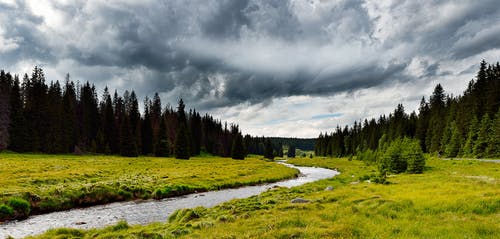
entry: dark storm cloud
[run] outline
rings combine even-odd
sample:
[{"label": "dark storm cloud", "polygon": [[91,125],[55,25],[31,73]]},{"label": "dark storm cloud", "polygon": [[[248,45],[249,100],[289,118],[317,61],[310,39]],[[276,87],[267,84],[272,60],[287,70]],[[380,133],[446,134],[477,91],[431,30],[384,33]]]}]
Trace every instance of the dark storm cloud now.
[{"label": "dark storm cloud", "polygon": [[[170,99],[183,97],[192,105],[207,109],[249,102],[253,104],[268,102],[277,97],[306,95],[321,96],[398,82],[411,81],[452,73],[440,71],[440,61],[459,61],[500,47],[500,8],[495,0],[473,1],[400,1],[390,4],[373,1],[296,1],[266,0],[180,1],[146,1],[142,3],[131,1],[85,1],[69,4],[48,1],[41,4],[49,8],[34,9],[31,2],[0,3],[0,46],[8,46],[13,49],[0,51],[0,63],[9,67],[25,61],[59,69],[65,66],[64,70],[85,79],[104,83],[117,78],[124,80],[118,87],[136,88],[140,96],[157,91]],[[408,65],[418,61],[422,68],[421,72],[412,72]]]}]

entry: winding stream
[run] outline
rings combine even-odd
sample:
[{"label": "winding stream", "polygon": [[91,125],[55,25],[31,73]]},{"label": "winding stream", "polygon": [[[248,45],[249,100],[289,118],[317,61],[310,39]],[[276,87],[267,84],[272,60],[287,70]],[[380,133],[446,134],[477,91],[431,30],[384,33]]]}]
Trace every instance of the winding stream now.
[{"label": "winding stream", "polygon": [[283,163],[287,166],[300,170],[300,176],[296,178],[274,183],[208,192],[192,194],[160,200],[133,201],[127,202],[119,202],[85,208],[75,209],[32,216],[25,220],[19,221],[15,221],[0,225],[0,238],[7,238],[9,235],[15,238],[20,238],[32,235],[40,234],[51,228],[60,228],[60,227],[85,229],[96,228],[100,228],[114,224],[121,220],[125,220],[130,224],[148,224],[153,222],[166,221],[169,216],[176,210],[184,208],[191,208],[199,206],[212,207],[216,205],[233,199],[250,197],[261,193],[275,186],[288,187],[298,186],[307,183],[332,177],[340,173],[337,171],[321,168],[295,166]]}]

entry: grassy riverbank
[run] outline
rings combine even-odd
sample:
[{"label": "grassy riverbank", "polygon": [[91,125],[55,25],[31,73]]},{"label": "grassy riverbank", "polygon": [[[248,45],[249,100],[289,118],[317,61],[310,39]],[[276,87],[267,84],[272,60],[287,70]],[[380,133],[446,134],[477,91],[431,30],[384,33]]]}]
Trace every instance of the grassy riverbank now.
[{"label": "grassy riverbank", "polygon": [[[31,207],[31,214],[40,213],[118,201],[138,199],[159,198],[174,196],[200,191],[204,191],[277,181],[286,178],[294,177],[298,171],[281,165],[264,161],[257,158],[247,158],[243,160],[233,160],[229,158],[213,157],[195,157],[188,160],[179,160],[171,158],[142,157],[136,158],[129,158],[114,156],[88,156],[23,154],[0,153],[0,207],[5,209],[18,201],[27,200]],[[14,210],[11,216],[19,218],[26,215],[21,215]]]},{"label": "grassy riverbank", "polygon": [[[324,159],[316,158],[290,160],[293,164],[337,168],[343,173],[333,178],[293,188],[278,188],[251,198],[231,201],[209,209],[203,208],[187,209],[179,211],[172,215],[168,223],[158,223],[145,226],[131,226],[123,223],[104,229],[86,231],[69,229],[55,229],[37,238],[52,238],[58,236],[71,236],[90,238],[109,238],[122,236],[126,238],[323,238],[494,238],[500,234],[500,164],[475,161],[445,161],[437,159],[428,159],[426,171],[422,175],[404,174],[389,176],[389,185],[380,185],[362,181],[369,175],[375,172],[375,168],[358,161],[349,161],[345,159]],[[291,200],[298,197],[311,201],[303,204],[291,204]],[[333,186],[333,191],[323,190],[328,186]]]}]

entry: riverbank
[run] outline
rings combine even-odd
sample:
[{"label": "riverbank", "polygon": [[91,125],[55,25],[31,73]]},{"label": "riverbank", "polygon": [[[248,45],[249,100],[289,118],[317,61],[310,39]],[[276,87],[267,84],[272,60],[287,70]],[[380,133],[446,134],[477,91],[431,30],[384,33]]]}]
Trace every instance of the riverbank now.
[{"label": "riverbank", "polygon": [[144,225],[156,222],[165,222],[176,210],[189,208],[204,207],[212,207],[227,201],[240,198],[245,198],[257,195],[270,189],[274,189],[280,187],[291,187],[335,176],[339,173],[329,169],[310,167],[298,167],[286,164],[287,167],[292,167],[300,171],[299,177],[281,181],[275,183],[220,190],[169,198],[162,200],[151,200],[127,202],[118,202],[104,205],[65,211],[57,212],[34,216],[22,221],[0,225],[0,239],[9,235],[18,238],[42,233],[51,228],[57,228],[62,227],[84,229],[101,228],[107,225],[115,224],[123,220],[130,224],[137,224]]},{"label": "riverbank", "polygon": [[55,155],[0,153],[0,204],[5,208],[10,207],[9,200],[25,201],[29,204],[30,209],[26,215],[18,215],[14,209],[11,214],[0,215],[0,221],[12,219],[22,219],[26,216],[121,201],[141,200],[153,198],[158,199],[200,192],[245,186],[277,181],[298,176],[297,170],[256,158],[247,158],[243,160],[233,160],[229,158],[213,157],[194,157],[189,160],[179,160],[171,158],[142,157],[136,158],[130,158],[114,156],[93,156]]},{"label": "riverbank", "polygon": [[[366,165],[362,162],[337,159],[309,158],[290,160],[294,164],[335,168],[340,170],[341,174],[335,177],[293,188],[276,188],[253,197],[231,201],[212,208],[198,208],[181,210],[171,216],[168,223],[157,223],[144,226],[131,226],[124,222],[104,229],[95,230],[57,229],[35,238],[52,238],[56,236],[74,236],[88,238],[135,237],[144,238],[376,238],[494,238],[500,234],[500,194],[498,187],[500,176],[500,164],[476,161],[445,161],[438,159],[429,159],[424,174],[401,174],[388,177],[390,184],[381,186],[365,180],[376,171],[375,167]],[[291,203],[294,198],[302,198],[310,201],[306,203]]]}]

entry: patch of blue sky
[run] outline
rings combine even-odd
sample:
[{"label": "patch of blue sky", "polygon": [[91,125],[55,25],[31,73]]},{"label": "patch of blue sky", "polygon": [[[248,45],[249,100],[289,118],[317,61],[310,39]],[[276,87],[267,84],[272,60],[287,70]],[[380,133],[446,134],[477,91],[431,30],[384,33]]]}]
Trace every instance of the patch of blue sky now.
[{"label": "patch of blue sky", "polygon": [[312,116],[311,119],[316,120],[318,119],[333,118],[339,117],[343,115],[343,113],[333,113],[329,114],[321,114]]}]

